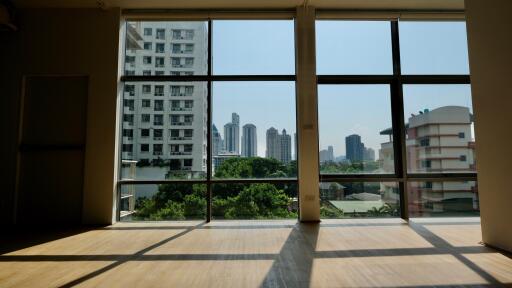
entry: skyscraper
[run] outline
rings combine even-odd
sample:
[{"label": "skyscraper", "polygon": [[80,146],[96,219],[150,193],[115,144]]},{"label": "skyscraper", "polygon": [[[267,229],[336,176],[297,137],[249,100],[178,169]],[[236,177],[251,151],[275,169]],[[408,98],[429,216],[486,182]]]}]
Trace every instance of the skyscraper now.
[{"label": "skyscraper", "polygon": [[321,150],[319,154],[320,162],[322,163],[326,162],[330,162],[334,161],[334,159],[333,146],[328,146],[328,149]]},{"label": "skyscraper", "polygon": [[232,113],[232,120],[231,122],[224,125],[224,147],[227,152],[239,154],[240,152],[239,146],[240,146],[239,123],[239,115],[235,113]]},{"label": "skyscraper", "polygon": [[281,135],[278,130],[272,127],[266,131],[266,148],[267,146],[266,157],[269,158],[273,158],[282,162],[286,164],[291,161],[291,135],[286,134],[286,130],[284,128]]},{"label": "skyscraper", "polygon": [[286,164],[290,163],[291,159],[291,135],[287,134],[285,129],[282,130],[282,135],[278,135],[279,141],[280,147],[279,145],[280,151],[279,152],[280,156],[279,160],[283,163]]},{"label": "skyscraper", "polygon": [[278,130],[272,127],[266,131],[266,158],[269,158],[280,159],[279,150],[279,143],[278,134],[279,136]]},{"label": "skyscraper", "polygon": [[371,148],[365,148],[364,151],[363,160],[370,161],[375,161],[375,151]]},{"label": "skyscraper", "polygon": [[364,145],[361,141],[361,137],[357,134],[353,134],[353,135],[348,136],[345,138],[346,150],[346,158],[352,162],[357,161],[361,161],[363,160],[364,152]]},{"label": "skyscraper", "polygon": [[294,133],[294,145],[295,143],[294,148],[294,160],[297,160],[298,150],[297,134],[298,133]]},{"label": "skyscraper", "polygon": [[256,126],[252,124],[247,124],[243,126],[242,142],[242,146],[241,151],[242,157],[256,157],[257,155],[257,145]]},{"label": "skyscraper", "polygon": [[[149,162],[164,160],[170,162],[169,166],[161,169],[176,171],[186,171],[192,174],[200,174],[206,171],[206,155],[204,148],[207,142],[206,135],[207,126],[203,125],[206,118],[207,84],[198,82],[177,82],[166,85],[162,82],[125,82],[123,106],[125,106],[123,118],[123,140],[122,159]],[[160,22],[148,21],[128,24],[144,32],[140,36],[140,47],[128,46],[125,57],[125,75],[204,75],[207,70],[206,46],[207,42],[207,26],[200,22]]]},{"label": "skyscraper", "polygon": [[215,157],[215,155],[219,155],[224,149],[223,141],[221,135],[218,131],[218,130],[214,123],[212,129],[212,153]]}]

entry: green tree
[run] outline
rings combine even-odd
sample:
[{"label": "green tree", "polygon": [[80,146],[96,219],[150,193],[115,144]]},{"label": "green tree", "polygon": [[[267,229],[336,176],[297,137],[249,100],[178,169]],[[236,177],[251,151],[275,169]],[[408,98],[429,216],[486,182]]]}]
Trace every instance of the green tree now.
[{"label": "green tree", "polygon": [[265,183],[263,184],[251,184],[244,188],[237,196],[228,198],[228,203],[229,207],[225,211],[225,218],[287,218],[296,216],[296,214],[289,209],[292,200],[285,194],[283,190],[278,190],[274,185]]}]

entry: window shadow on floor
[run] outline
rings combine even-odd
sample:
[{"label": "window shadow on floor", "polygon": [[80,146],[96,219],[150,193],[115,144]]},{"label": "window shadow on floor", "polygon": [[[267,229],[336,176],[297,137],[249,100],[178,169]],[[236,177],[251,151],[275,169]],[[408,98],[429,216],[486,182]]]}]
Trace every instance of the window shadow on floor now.
[{"label": "window shadow on floor", "polygon": [[[389,223],[367,222],[358,223],[340,220],[340,223],[270,223],[252,224],[240,222],[234,223],[221,222],[173,225],[168,223],[164,225],[152,226],[119,226],[98,228],[78,229],[56,233],[31,241],[26,239],[20,242],[17,247],[27,247],[93,230],[109,230],[113,231],[128,230],[162,230],[166,229],[173,230],[178,229],[182,231],[136,252],[132,254],[78,255],[0,255],[0,262],[41,262],[106,261],[114,261],[111,264],[68,282],[60,287],[72,287],[91,279],[130,261],[206,261],[269,260],[273,263],[259,286],[264,287],[309,287],[312,283],[313,266],[315,259],[333,259],[367,257],[436,255],[451,255],[487,282],[477,285],[464,285],[464,287],[511,287],[503,283],[463,255],[472,254],[499,253],[510,258],[509,254],[476,243],[472,246],[455,246],[428,229],[427,225],[475,225],[479,222],[427,222],[417,223],[413,221],[408,223],[404,222]],[[180,254],[147,254],[152,250],[196,230],[205,229],[217,230],[230,229],[267,229],[271,228],[289,229],[289,233],[278,253],[226,254],[217,253],[203,254],[184,253]],[[396,248],[386,249],[382,248],[362,250],[346,249],[331,251],[317,251],[317,244],[321,229],[334,229],[338,227],[367,227],[371,228],[380,226],[406,226],[429,243],[432,247]],[[15,251],[16,245],[7,248],[2,246],[2,250]],[[438,285],[435,287],[457,287],[454,285]],[[21,234],[17,237],[30,236],[30,234]],[[404,286],[408,287],[432,287],[430,286]]]}]

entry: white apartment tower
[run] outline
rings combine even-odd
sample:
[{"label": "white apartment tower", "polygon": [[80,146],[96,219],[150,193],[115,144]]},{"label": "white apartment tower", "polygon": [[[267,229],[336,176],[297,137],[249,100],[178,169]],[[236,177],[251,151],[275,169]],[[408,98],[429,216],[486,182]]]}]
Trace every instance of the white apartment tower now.
[{"label": "white apartment tower", "polygon": [[[471,126],[473,121],[468,107],[457,106],[443,106],[430,111],[426,109],[410,116],[408,120],[406,145],[407,149],[407,164],[409,172],[418,173],[462,173],[475,171],[474,143]],[[477,188],[473,182],[463,181],[458,182],[454,181],[425,181],[408,185],[409,201],[409,210],[412,216],[418,213],[435,213],[448,211],[454,213],[471,209],[478,209]],[[382,143],[379,153],[382,166],[386,171],[393,166],[392,149],[392,129],[386,129],[380,133],[390,135],[390,142]],[[388,189],[393,189],[392,185],[384,184],[380,186],[385,195]]]},{"label": "white apartment tower", "polygon": [[[206,172],[207,97],[207,85],[202,82],[160,82],[149,81],[145,82],[125,82],[123,100],[124,111],[122,128],[123,138],[122,159],[152,162],[159,159],[166,163],[171,171],[191,171],[193,175]],[[202,22],[149,22],[128,23],[139,31],[142,39],[138,39],[142,49],[127,49],[125,59],[125,75],[205,75],[207,71],[207,31],[206,24]]]},{"label": "white apartment tower", "polygon": [[238,113],[232,113],[232,121],[224,125],[224,148],[226,152],[231,153],[240,154],[240,140],[239,127],[240,119]]},{"label": "white apartment tower", "polygon": [[247,124],[243,126],[242,137],[242,147],[241,151],[242,153],[242,157],[256,157],[257,155],[257,145],[256,126],[252,124]]}]

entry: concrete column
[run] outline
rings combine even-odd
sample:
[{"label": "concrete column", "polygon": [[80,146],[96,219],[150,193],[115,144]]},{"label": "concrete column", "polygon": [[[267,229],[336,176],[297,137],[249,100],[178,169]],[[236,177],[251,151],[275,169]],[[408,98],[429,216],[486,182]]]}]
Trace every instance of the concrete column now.
[{"label": "concrete column", "polygon": [[297,10],[295,29],[296,41],[296,63],[297,81],[296,85],[297,93],[297,128],[298,132],[297,136],[299,144],[298,149],[298,174],[300,209],[300,221],[319,221],[320,217],[319,188],[318,128],[317,105],[316,59],[315,46],[315,11],[314,7],[309,7],[299,6]]},{"label": "concrete column", "polygon": [[511,83],[512,75],[512,18],[510,17],[512,9],[512,0],[491,0],[487,1],[471,0],[465,0],[466,10],[473,105],[475,116],[476,153],[483,242],[489,245],[512,251],[512,184],[511,180],[512,162],[511,146],[512,140],[511,126],[512,120],[512,87]]}]

